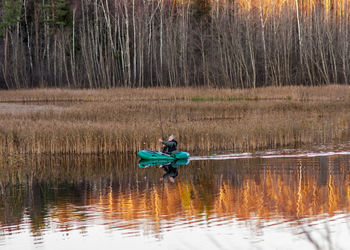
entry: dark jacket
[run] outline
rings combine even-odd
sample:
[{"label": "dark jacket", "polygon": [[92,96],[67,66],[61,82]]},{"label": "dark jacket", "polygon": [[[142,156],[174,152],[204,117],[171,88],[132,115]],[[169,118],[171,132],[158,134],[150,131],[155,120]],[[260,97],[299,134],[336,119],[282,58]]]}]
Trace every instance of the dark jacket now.
[{"label": "dark jacket", "polygon": [[178,144],[176,140],[173,139],[172,141],[163,141],[162,144],[164,144],[164,147],[162,152],[164,153],[171,154],[176,152],[177,150],[177,144]]}]

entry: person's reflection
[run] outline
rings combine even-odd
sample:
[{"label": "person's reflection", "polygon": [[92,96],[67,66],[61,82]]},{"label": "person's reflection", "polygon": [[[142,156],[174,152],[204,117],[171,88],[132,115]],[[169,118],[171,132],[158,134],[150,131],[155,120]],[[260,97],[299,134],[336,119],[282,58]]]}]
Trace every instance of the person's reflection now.
[{"label": "person's reflection", "polygon": [[160,165],[160,168],[162,168],[164,172],[164,174],[160,180],[162,181],[168,178],[171,183],[174,183],[175,181],[175,179],[178,175],[178,170],[176,165],[171,162],[168,163],[163,165]]}]

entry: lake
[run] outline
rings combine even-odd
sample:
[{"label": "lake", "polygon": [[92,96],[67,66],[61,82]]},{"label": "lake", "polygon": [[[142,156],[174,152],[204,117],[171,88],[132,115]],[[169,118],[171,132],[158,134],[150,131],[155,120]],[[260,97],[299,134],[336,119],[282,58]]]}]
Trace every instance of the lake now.
[{"label": "lake", "polygon": [[345,150],[331,152],[319,150],[315,152],[288,151],[236,154],[224,152],[214,155],[192,157],[188,165],[158,166],[139,166],[138,160],[133,155],[75,156],[44,156],[39,158],[27,157],[16,159],[8,158],[3,161],[0,172],[0,249],[138,249],[297,249],[350,249],[350,152]]}]

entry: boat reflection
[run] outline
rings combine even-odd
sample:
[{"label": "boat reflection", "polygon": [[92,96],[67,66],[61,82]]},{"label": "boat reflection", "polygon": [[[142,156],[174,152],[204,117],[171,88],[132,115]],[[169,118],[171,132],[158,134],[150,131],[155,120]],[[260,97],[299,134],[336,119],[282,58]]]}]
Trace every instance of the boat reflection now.
[{"label": "boat reflection", "polygon": [[187,159],[183,159],[174,161],[164,160],[140,160],[138,166],[141,168],[148,168],[152,166],[158,166],[170,164],[174,167],[176,167],[180,165],[188,165],[190,161],[188,157]]},{"label": "boat reflection", "polygon": [[152,166],[155,166],[163,170],[164,174],[163,175],[160,179],[160,181],[164,181],[168,179],[171,183],[175,183],[175,179],[178,175],[178,166],[183,165],[188,165],[190,161],[188,158],[187,159],[183,159],[174,161],[164,160],[140,160],[138,166],[141,168],[148,168]]}]

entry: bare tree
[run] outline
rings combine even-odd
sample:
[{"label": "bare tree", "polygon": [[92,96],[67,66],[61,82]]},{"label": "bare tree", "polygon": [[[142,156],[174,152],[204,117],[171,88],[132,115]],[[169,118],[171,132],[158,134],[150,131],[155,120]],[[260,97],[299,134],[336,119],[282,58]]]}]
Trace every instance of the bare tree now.
[{"label": "bare tree", "polygon": [[[134,0],[130,1],[98,0],[18,0],[14,1],[2,0],[0,11],[1,32],[0,55],[2,59],[0,63],[0,88],[45,87],[72,87],[105,88],[122,86],[133,87],[166,86],[198,86],[248,88],[270,85],[280,86],[298,84],[313,85],[337,83],[348,84],[350,71],[349,30],[349,18],[350,6],[348,1],[281,0],[220,0],[216,1],[200,0],[179,1],[169,0]],[[10,8],[15,1],[20,4],[20,12]]]}]

